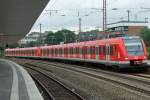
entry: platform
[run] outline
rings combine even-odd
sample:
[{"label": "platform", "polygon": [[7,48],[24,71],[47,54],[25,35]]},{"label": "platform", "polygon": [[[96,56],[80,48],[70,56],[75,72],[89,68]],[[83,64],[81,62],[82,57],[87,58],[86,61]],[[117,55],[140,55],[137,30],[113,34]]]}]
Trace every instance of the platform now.
[{"label": "platform", "polygon": [[44,100],[41,95],[34,82],[30,76],[24,68],[17,64],[13,62],[8,60],[0,59],[0,100]]}]

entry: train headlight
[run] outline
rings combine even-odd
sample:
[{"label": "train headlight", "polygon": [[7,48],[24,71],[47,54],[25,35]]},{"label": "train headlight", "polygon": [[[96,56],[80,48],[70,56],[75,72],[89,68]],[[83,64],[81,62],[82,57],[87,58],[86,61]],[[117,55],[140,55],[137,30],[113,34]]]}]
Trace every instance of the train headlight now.
[{"label": "train headlight", "polygon": [[144,59],[147,59],[146,55],[145,57],[144,55]]},{"label": "train headlight", "polygon": [[128,57],[125,57],[125,60],[128,60]]}]

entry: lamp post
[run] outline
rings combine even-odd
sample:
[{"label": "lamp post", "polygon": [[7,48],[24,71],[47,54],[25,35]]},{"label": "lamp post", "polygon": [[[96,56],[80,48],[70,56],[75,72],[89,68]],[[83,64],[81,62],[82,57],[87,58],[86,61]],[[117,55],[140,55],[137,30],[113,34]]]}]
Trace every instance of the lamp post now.
[{"label": "lamp post", "polygon": [[128,22],[130,22],[130,12],[132,11],[128,10],[127,9],[128,17]]},{"label": "lamp post", "polygon": [[39,46],[40,46],[42,42],[41,36],[42,32],[41,34],[42,30],[42,24],[39,24],[40,28],[39,26],[40,30],[39,37]]}]

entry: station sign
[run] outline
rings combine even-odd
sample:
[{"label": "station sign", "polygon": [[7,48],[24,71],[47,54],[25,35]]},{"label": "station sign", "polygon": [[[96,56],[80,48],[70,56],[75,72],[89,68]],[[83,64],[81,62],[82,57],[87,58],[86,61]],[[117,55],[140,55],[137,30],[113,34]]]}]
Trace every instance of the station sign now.
[{"label": "station sign", "polygon": [[111,32],[126,31],[128,31],[128,26],[120,26],[116,27],[108,28],[108,31]]}]

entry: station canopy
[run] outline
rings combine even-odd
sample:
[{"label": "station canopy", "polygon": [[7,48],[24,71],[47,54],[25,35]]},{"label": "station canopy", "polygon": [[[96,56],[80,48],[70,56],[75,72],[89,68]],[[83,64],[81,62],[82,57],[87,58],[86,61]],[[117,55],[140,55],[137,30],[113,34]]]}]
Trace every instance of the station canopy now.
[{"label": "station canopy", "polygon": [[28,33],[39,16],[47,4],[49,0],[0,0],[0,46],[11,43],[15,42],[22,38]]}]

